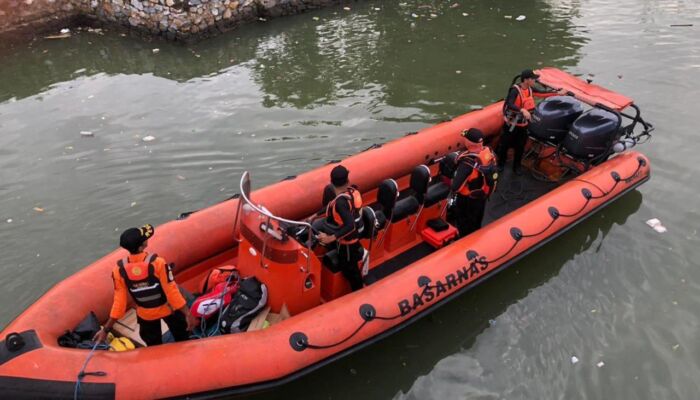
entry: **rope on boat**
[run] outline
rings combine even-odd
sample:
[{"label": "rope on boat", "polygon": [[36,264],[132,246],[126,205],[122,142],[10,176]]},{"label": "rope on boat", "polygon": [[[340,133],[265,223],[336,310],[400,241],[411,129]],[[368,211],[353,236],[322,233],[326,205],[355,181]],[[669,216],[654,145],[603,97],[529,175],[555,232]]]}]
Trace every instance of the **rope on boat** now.
[{"label": "rope on boat", "polygon": [[468,259],[474,263],[479,264],[485,267],[502,259],[510,254],[515,248],[521,239],[539,236],[549,229],[559,217],[565,217],[569,218],[574,217],[584,211],[589,204],[591,200],[600,199],[608,196],[613,192],[620,182],[629,180],[638,174],[639,170],[647,163],[641,156],[638,160],[638,164],[636,170],[629,176],[623,179],[616,171],[612,171],[610,174],[614,182],[611,188],[606,191],[596,184],[580,178],[576,178],[572,181],[579,181],[590,185],[596,188],[601,194],[594,196],[590,189],[585,187],[580,190],[585,200],[579,210],[568,214],[560,213],[558,209],[554,207],[549,207],[548,212],[552,220],[542,229],[538,232],[530,234],[524,234],[519,228],[515,227],[511,228],[510,232],[511,236],[514,240],[513,245],[503,254],[489,261],[484,257],[479,257],[478,252],[470,249],[467,253]]},{"label": "rope on boat", "polygon": [[104,350],[109,349],[110,346],[106,344],[98,342],[95,342],[82,367],[80,371],[77,376],[74,393],[73,400],[78,400],[80,392],[82,378],[89,375],[92,376],[107,376],[106,372],[103,371],[85,372],[86,367],[97,349]]},{"label": "rope on boat", "polygon": [[[556,220],[561,217],[574,217],[584,211],[589,204],[591,200],[603,198],[611,194],[620,182],[629,180],[636,176],[642,167],[646,165],[646,161],[639,156],[637,169],[629,176],[623,179],[615,170],[610,173],[614,183],[610,189],[606,191],[594,183],[579,178],[573,179],[588,184],[600,191],[600,195],[594,196],[589,188],[580,189],[585,201],[578,211],[568,214],[561,214],[556,207],[549,207],[548,210],[551,220],[545,227],[536,233],[525,234],[517,227],[510,228],[510,234],[514,241],[511,247],[504,253],[494,259],[488,260],[473,250],[467,251],[467,258],[473,265],[480,264],[485,268],[489,265],[497,262],[506,257],[514,250],[521,239],[539,236],[551,228]],[[370,322],[376,320],[393,320],[406,316],[406,314],[400,314],[389,317],[381,317],[376,315],[376,311],[372,305],[364,304],[359,308],[359,313],[363,321],[355,330],[346,337],[334,343],[323,345],[309,343],[307,335],[302,332],[296,332],[291,335],[289,341],[292,348],[300,352],[308,348],[318,350],[326,349],[338,346],[348,341],[363,329]],[[431,285],[429,278],[421,277],[418,283],[423,289],[423,295],[429,290],[436,289],[438,285]]]}]

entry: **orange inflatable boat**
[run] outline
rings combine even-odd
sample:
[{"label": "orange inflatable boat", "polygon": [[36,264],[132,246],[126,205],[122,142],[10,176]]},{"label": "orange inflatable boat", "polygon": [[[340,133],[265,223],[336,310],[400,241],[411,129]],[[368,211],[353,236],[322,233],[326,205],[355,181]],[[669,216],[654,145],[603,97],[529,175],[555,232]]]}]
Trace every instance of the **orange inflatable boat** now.
[{"label": "orange inflatable boat", "polygon": [[496,147],[503,123],[502,101],[341,160],[363,196],[367,232],[361,242],[369,251],[369,269],[363,289],[352,292],[337,266],[332,247],[314,246],[308,236],[317,227],[305,221],[322,207],[324,190],[335,162],[252,192],[250,173],[242,175],[240,196],[157,227],[148,249],[174,263],[177,283],[195,293],[208,273],[219,266],[235,265],[242,276],[254,276],[267,287],[267,306],[247,331],[118,352],[60,347],[56,340],[93,310],[101,322],[107,319],[113,297],[112,268],[127,253],[121,249],[108,254],[53,287],[2,331],[0,346],[0,392],[4,398],[61,397],[143,399],[174,397],[214,397],[256,391],[283,384],[398,331],[507,267],[650,178],[648,158],[628,149],[650,135],[651,125],[643,121],[631,99],[552,68],[539,69],[541,84],[554,89],[566,88],[570,95],[548,99],[537,107],[523,163],[527,173],[520,177],[506,170],[488,204],[483,228],[460,239],[433,230],[428,221],[442,220],[455,225],[445,207],[450,196],[449,175],[440,167],[465,146],[460,131],[474,127],[483,130],[488,145]]}]

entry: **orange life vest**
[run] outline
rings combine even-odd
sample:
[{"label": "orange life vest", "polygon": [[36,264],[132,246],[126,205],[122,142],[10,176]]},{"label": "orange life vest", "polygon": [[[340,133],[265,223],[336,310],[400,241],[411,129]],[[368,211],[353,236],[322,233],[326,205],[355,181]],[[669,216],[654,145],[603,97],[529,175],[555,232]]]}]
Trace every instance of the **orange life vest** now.
[{"label": "orange life vest", "polygon": [[472,171],[459,188],[457,192],[459,195],[474,198],[488,198],[495,190],[497,183],[498,176],[496,158],[489,147],[484,146],[482,150],[478,153],[472,153],[464,152],[457,157],[457,163],[466,163],[472,167]]},{"label": "orange life vest", "polygon": [[342,244],[349,244],[356,243],[359,239],[357,233],[362,230],[362,219],[359,211],[362,206],[362,198],[359,191],[352,187],[348,187],[347,192],[339,193],[328,205],[326,214],[331,217],[334,223],[338,228],[342,226],[343,222],[342,218],[336,209],[337,200],[343,197],[349,201],[355,225],[353,230],[342,238],[338,238],[338,242]]},{"label": "orange life vest", "polygon": [[148,308],[154,308],[159,307],[167,303],[167,298],[159,279],[156,275],[153,263],[157,258],[157,254],[149,254],[143,261],[137,262],[129,262],[128,257],[117,262],[119,268],[119,272],[123,279],[130,294],[134,301],[139,307]]},{"label": "orange life vest", "polygon": [[[532,112],[535,108],[535,102],[531,88],[523,89],[518,84],[512,86],[519,92],[514,102],[518,110],[525,109]],[[507,124],[518,126],[527,126],[528,122],[519,111],[510,110],[504,103],[504,119]]]}]

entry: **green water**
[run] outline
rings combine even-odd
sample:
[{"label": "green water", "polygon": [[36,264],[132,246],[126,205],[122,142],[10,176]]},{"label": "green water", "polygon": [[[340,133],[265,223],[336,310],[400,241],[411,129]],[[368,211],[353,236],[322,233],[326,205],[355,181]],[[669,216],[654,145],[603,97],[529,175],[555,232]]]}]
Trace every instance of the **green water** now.
[{"label": "green water", "polygon": [[[700,352],[699,239],[697,111],[697,80],[700,75],[700,4],[692,1],[652,0],[508,1],[482,0],[453,2],[355,2],[348,12],[339,7],[248,26],[242,29],[190,47],[117,35],[76,32],[70,39],[0,45],[0,291],[0,325],[6,324],[57,282],[117,247],[118,233],[130,226],[164,223],[182,212],[206,207],[233,195],[242,171],[252,171],[254,186],[259,187],[503,98],[513,76],[525,67],[555,66],[632,97],[657,128],[653,140],[640,148],[652,161],[652,180],[506,271],[396,335],[274,391],[253,398],[356,399],[695,399],[700,391]],[[660,235],[644,224],[648,218],[658,217],[669,231]]]}]

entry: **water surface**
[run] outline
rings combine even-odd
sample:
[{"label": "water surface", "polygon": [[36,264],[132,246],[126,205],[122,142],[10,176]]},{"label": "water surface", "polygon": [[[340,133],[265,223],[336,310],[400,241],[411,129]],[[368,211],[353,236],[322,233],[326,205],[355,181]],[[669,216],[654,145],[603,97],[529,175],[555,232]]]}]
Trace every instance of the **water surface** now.
[{"label": "water surface", "polygon": [[[242,171],[251,170],[255,187],[263,186],[503,98],[512,77],[524,67],[555,66],[632,97],[657,128],[653,140],[640,149],[652,159],[652,180],[503,273],[398,334],[282,388],[252,398],[373,399],[693,399],[699,394],[700,352],[697,335],[700,324],[698,206],[697,80],[700,75],[700,3],[680,0],[588,0],[520,2],[477,0],[468,2],[356,2],[349,13],[339,7],[248,26],[236,32],[190,46],[125,37],[115,33],[78,32],[68,39],[0,46],[0,271],[0,325],[6,324],[53,285],[116,247],[121,230],[148,222],[160,225],[182,212],[202,208],[232,196]],[[670,229],[659,235],[643,223],[654,216]]]}]

